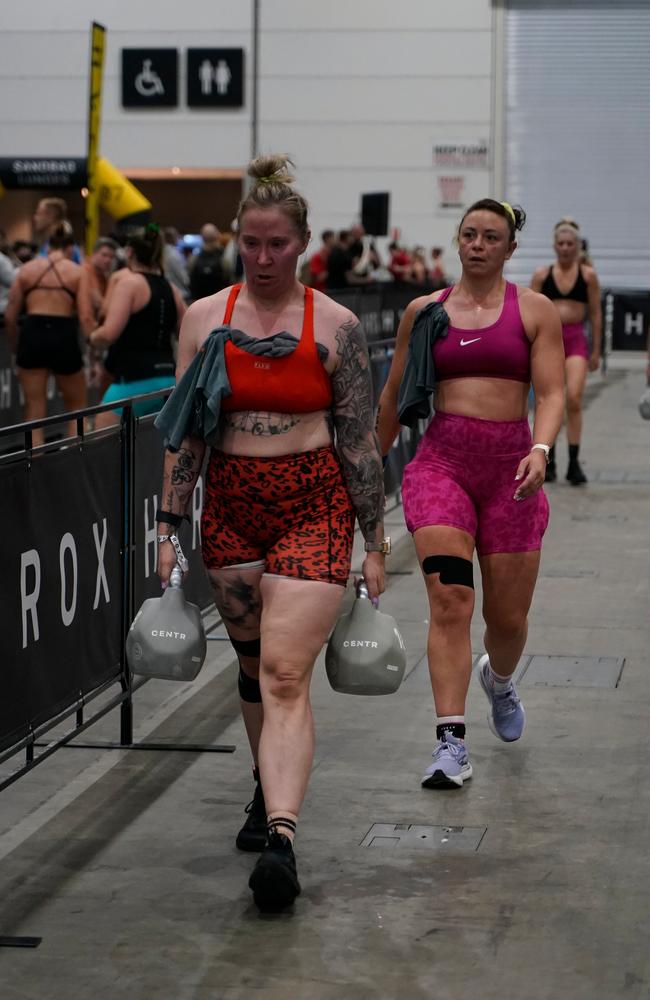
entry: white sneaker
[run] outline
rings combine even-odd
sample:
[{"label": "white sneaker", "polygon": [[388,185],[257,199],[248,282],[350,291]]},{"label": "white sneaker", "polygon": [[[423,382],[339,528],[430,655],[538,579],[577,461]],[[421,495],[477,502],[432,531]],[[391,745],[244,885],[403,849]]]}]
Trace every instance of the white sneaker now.
[{"label": "white sneaker", "polygon": [[429,788],[451,788],[462,787],[464,781],[472,777],[472,768],[464,741],[453,736],[451,732],[445,731],[443,738],[439,740],[432,756],[432,763],[426,770],[421,780],[422,787]]}]

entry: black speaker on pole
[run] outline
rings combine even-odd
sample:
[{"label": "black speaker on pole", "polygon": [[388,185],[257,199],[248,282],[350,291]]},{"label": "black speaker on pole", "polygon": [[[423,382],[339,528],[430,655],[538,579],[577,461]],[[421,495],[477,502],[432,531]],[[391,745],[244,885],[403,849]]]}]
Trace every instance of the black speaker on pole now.
[{"label": "black speaker on pole", "polygon": [[389,192],[361,194],[361,222],[367,234],[374,236],[387,236],[389,231],[389,210],[390,196]]}]

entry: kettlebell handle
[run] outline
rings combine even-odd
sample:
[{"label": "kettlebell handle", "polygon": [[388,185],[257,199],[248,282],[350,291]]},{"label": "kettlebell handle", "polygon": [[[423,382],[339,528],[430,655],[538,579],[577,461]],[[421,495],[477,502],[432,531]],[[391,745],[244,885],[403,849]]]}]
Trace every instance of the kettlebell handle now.
[{"label": "kettlebell handle", "polygon": [[369,599],[369,593],[367,585],[364,579],[362,578],[356,583],[356,598]]}]

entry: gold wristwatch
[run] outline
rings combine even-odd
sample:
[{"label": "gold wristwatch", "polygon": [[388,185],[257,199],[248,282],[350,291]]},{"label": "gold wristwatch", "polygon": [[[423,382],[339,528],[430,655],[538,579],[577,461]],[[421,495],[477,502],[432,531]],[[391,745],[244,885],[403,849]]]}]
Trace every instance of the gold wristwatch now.
[{"label": "gold wristwatch", "polygon": [[391,541],[390,537],[384,537],[381,541],[373,542],[365,541],[364,548],[366,552],[379,552],[385,555],[389,555],[391,552]]}]

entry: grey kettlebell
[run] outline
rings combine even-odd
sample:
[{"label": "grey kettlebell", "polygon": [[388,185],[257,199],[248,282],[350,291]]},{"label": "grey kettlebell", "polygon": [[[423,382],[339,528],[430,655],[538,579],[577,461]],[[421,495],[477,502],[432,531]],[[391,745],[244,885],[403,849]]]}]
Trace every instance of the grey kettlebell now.
[{"label": "grey kettlebell", "polygon": [[650,420],[650,384],[641,397],[639,403],[639,410],[641,417],[645,420]]},{"label": "grey kettlebell", "polygon": [[196,678],[205,660],[207,645],[199,607],[186,601],[182,586],[182,572],[177,565],[172,571],[168,587],[161,597],[145,600],[130,628],[126,642],[127,659],[133,673],[147,677],[190,682]]},{"label": "grey kettlebell", "polygon": [[326,671],[331,687],[337,692],[362,695],[382,695],[394,693],[399,687],[404,676],[406,664],[406,649],[394,618],[379,611],[370,601],[366,584],[362,581],[357,586],[357,596],[351,611],[341,615],[328,642],[325,659]]}]

